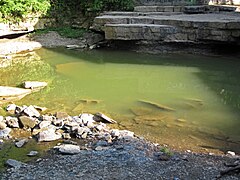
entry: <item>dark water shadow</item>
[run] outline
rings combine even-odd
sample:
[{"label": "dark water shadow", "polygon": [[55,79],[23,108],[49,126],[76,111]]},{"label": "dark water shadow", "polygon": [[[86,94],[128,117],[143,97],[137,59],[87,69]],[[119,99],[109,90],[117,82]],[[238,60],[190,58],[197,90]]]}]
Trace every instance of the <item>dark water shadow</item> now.
[{"label": "dark water shadow", "polygon": [[170,66],[183,67],[191,67],[198,68],[199,72],[195,73],[194,75],[203,82],[217,95],[221,98],[223,103],[228,106],[234,111],[239,111],[240,109],[240,59],[237,57],[225,55],[226,56],[206,56],[183,54],[169,54],[153,55],[141,53],[137,53],[123,50],[111,50],[105,49],[101,50],[83,51],[69,50],[65,48],[52,48],[48,50],[50,50],[62,54],[73,57],[72,61],[73,60],[79,61],[78,59],[86,61],[93,63],[102,64],[112,63],[121,64],[127,64],[150,65]]}]

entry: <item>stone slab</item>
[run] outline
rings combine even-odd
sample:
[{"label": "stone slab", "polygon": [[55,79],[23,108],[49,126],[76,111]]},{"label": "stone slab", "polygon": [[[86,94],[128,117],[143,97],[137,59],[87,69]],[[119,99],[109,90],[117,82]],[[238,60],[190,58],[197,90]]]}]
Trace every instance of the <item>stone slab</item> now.
[{"label": "stone slab", "polygon": [[105,27],[105,35],[106,39],[129,40],[164,40],[167,36],[176,32],[176,28],[172,26],[165,25],[145,24],[106,24]]}]

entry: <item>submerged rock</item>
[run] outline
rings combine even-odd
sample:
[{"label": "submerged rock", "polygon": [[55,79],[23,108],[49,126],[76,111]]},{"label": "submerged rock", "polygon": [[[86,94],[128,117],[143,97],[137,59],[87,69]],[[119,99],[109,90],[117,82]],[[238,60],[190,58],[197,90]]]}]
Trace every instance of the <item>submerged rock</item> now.
[{"label": "submerged rock", "polygon": [[69,115],[65,112],[57,112],[56,114],[56,118],[60,120],[68,119]]},{"label": "submerged rock", "polygon": [[82,49],[86,48],[86,45],[84,44],[80,45],[67,45],[66,48],[69,49]]},{"label": "submerged rock", "polygon": [[96,121],[101,121],[109,123],[117,123],[117,122],[109,117],[102,113],[99,112],[94,115],[98,117],[94,118],[98,120]]}]

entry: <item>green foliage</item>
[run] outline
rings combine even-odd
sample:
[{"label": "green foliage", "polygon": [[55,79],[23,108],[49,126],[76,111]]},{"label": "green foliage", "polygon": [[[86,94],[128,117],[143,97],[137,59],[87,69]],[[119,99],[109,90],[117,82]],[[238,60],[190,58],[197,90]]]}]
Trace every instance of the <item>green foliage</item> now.
[{"label": "green foliage", "polygon": [[69,38],[77,38],[82,37],[85,32],[87,32],[87,29],[82,28],[78,28],[64,27],[51,27],[53,28],[48,28],[40,30],[38,30],[34,33],[39,34],[41,34],[46,33],[50,31],[55,31],[57,32],[62,36]]},{"label": "green foliage", "polygon": [[88,11],[93,11],[97,12],[99,11],[120,10],[132,10],[133,8],[133,0],[93,0],[89,1],[84,1],[83,4],[85,10]]},{"label": "green foliage", "polygon": [[82,0],[51,0],[51,4],[53,12],[60,12],[64,13],[69,12],[81,12],[85,14],[89,12],[93,12],[95,13],[107,10],[132,10],[133,8],[133,0],[88,0],[90,1]]},{"label": "green foliage", "polygon": [[35,13],[40,13],[45,14],[48,10],[50,8],[50,4],[49,0],[0,0],[0,22],[17,22],[23,20],[28,14]]},{"label": "green foliage", "polygon": [[167,155],[168,156],[173,156],[173,152],[169,151],[171,150],[165,147],[163,147],[163,149],[162,147],[160,151]]},{"label": "green foliage", "polygon": [[59,20],[61,21],[61,18],[71,17],[75,15],[75,16],[79,16],[81,14],[92,16],[102,11],[109,10],[129,10],[133,9],[133,0],[88,0],[90,1],[82,0],[0,0],[0,22],[18,22],[24,19],[28,14],[41,14],[45,15],[48,12],[50,16],[56,17],[58,18],[60,16]]}]

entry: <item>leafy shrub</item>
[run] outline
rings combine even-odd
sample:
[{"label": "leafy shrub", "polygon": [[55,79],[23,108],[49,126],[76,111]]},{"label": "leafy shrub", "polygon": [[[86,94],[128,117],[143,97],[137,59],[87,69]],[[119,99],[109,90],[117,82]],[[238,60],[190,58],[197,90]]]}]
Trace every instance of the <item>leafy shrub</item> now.
[{"label": "leafy shrub", "polygon": [[77,0],[0,0],[0,22],[17,22],[23,20],[27,15],[32,13],[35,14],[45,14],[50,11],[49,15],[55,17],[61,16],[64,17],[72,16],[72,14],[82,13],[82,14],[86,15],[90,14],[90,16],[102,11],[109,10],[129,10],[133,9],[133,0]]},{"label": "leafy shrub", "polygon": [[50,4],[49,0],[0,0],[0,22],[17,22],[23,20],[28,14],[32,13],[36,14],[38,13],[45,14],[48,10],[50,8]]},{"label": "leafy shrub", "polygon": [[113,10],[129,10],[133,9],[133,0],[93,0],[89,1],[84,1],[83,5],[86,7],[84,8],[87,12],[87,10],[96,11]]}]

